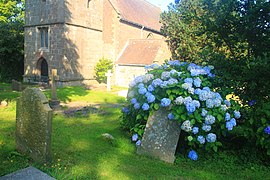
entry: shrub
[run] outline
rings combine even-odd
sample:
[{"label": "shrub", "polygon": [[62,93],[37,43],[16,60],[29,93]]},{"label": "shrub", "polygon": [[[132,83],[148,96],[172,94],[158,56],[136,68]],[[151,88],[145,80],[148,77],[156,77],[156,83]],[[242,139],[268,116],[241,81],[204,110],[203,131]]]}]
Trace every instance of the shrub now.
[{"label": "shrub", "polygon": [[[213,66],[199,66],[195,64],[182,62],[177,60],[167,62],[160,66],[154,64],[147,67],[148,71],[146,75],[136,77],[130,84],[126,105],[123,109],[122,120],[122,126],[128,129],[138,137],[132,141],[140,141],[143,134],[146,123],[150,114],[161,107],[168,109],[168,119],[179,123],[179,128],[186,133],[185,139],[188,144],[190,149],[204,148],[209,151],[210,150],[218,151],[218,147],[222,145],[221,141],[221,137],[227,135],[228,131],[231,131],[237,123],[237,119],[241,117],[239,104],[232,100],[224,100],[219,92],[211,85],[215,75],[211,73]],[[194,151],[191,151],[192,159],[197,160]]]},{"label": "shrub", "polygon": [[100,59],[98,63],[97,62],[95,69],[94,67],[95,72],[95,76],[96,80],[100,83],[106,83],[106,77],[105,75],[108,70],[112,70],[113,68],[113,62],[110,60],[105,58],[101,58],[103,59]]}]

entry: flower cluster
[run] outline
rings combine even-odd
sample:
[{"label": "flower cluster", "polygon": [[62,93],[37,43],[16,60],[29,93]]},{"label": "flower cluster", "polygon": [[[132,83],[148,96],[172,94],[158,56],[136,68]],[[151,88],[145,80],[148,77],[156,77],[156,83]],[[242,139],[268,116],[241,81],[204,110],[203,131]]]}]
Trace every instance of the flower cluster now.
[{"label": "flower cluster", "polygon": [[[186,138],[191,148],[194,149],[204,145],[206,148],[216,150],[221,143],[217,134],[226,134],[226,131],[231,131],[237,124],[237,119],[241,118],[239,106],[234,105],[237,103],[231,103],[232,100],[223,99],[220,93],[213,88],[211,82],[215,75],[210,71],[215,68],[212,66],[201,66],[191,63],[181,62],[177,60],[169,61],[160,66],[155,64],[147,67],[146,68],[148,72],[146,75],[136,77],[130,84],[129,89],[127,106],[122,110],[124,118],[128,119],[134,123],[129,123],[138,126],[147,124],[145,116],[149,111],[158,110],[160,107],[168,109],[168,120],[174,120],[179,122],[179,127],[188,134]],[[193,150],[189,153],[188,157],[193,160],[197,160],[199,155]],[[131,130],[136,133],[141,129],[138,128],[130,127]],[[265,132],[270,134],[270,130],[266,128]],[[137,142],[139,137],[137,137],[135,142]]]}]

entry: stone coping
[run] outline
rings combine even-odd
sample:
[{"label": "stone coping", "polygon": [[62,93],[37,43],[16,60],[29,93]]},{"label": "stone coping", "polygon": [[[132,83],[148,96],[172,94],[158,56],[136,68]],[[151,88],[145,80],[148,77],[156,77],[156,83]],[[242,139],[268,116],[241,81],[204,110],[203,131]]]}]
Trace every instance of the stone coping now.
[{"label": "stone coping", "polygon": [[10,174],[0,177],[0,180],[54,180],[56,179],[39,170],[31,166],[30,167],[16,171]]}]

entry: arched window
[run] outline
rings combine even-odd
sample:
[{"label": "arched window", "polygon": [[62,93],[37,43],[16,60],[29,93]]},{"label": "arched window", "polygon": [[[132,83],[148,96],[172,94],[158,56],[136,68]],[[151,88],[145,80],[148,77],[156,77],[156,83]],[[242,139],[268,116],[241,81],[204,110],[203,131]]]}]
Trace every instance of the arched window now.
[{"label": "arched window", "polygon": [[90,6],[90,4],[92,0],[87,0],[87,8],[91,7]]}]

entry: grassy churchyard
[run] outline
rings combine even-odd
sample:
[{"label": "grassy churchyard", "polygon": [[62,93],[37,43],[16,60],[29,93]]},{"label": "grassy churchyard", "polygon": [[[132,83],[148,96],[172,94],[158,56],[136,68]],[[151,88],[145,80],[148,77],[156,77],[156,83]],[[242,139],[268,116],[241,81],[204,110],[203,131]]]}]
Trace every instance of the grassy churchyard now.
[{"label": "grassy churchyard", "polygon": [[[111,92],[88,90],[81,87],[68,87],[57,90],[59,99],[66,104],[61,110],[53,112],[52,146],[53,158],[51,164],[39,164],[35,163],[29,158],[17,152],[15,148],[15,131],[16,99],[21,93],[11,91],[10,84],[0,83],[0,100],[7,100],[8,106],[0,108],[0,176],[4,175],[29,166],[33,166],[39,169],[57,179],[216,179],[270,179],[269,175],[270,169],[269,164],[265,163],[259,152],[252,151],[252,147],[248,146],[230,147],[230,149],[220,149],[219,153],[211,154],[205,154],[196,162],[192,161],[182,154],[176,153],[176,160],[174,164],[169,164],[153,158],[137,155],[134,143],[131,143],[131,134],[123,130],[120,125],[121,105],[125,100],[124,98],[117,96],[117,89],[113,89]],[[105,139],[101,134],[108,133],[114,137],[114,140]],[[78,109],[78,106],[84,107],[88,104],[87,108],[82,109]],[[43,91],[49,97],[50,91]]]}]

